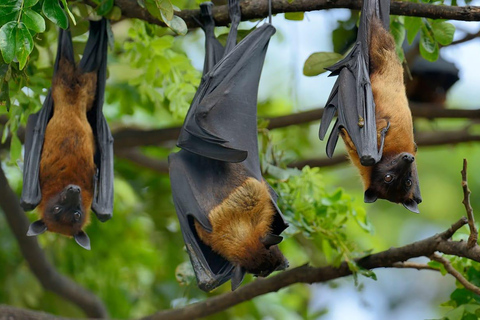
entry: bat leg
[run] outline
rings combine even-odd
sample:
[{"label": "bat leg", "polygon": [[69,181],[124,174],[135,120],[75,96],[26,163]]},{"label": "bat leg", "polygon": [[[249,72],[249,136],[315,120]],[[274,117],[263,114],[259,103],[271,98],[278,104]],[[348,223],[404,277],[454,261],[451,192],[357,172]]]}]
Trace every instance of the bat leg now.
[{"label": "bat leg", "polygon": [[390,123],[388,120],[387,123],[386,127],[383,128],[380,133],[380,145],[379,154],[383,154],[384,143],[385,141],[385,137],[390,127]]}]

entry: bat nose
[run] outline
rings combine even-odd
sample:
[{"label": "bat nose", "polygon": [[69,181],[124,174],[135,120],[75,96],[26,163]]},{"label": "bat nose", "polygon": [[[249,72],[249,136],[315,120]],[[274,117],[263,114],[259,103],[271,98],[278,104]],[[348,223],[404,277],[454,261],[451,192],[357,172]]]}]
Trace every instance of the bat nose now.
[{"label": "bat nose", "polygon": [[72,193],[80,193],[80,189],[81,190],[79,186],[75,185],[68,185],[66,188],[67,192]]},{"label": "bat nose", "polygon": [[402,157],[403,160],[409,163],[412,163],[415,159],[416,158],[412,155],[407,153],[406,155],[405,153]]}]

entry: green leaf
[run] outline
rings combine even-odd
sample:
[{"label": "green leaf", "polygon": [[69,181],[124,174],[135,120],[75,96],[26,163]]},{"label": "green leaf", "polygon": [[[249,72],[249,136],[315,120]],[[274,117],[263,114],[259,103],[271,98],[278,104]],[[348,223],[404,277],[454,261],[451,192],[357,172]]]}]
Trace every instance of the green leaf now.
[{"label": "green leaf", "polygon": [[323,73],[327,71],[325,68],[330,67],[341,59],[343,55],[333,52],[318,52],[311,54],[305,62],[303,70],[303,74],[306,76],[315,76]]},{"label": "green leaf", "polygon": [[396,47],[397,56],[399,57],[400,61],[404,61],[405,58],[402,46],[403,43],[405,38],[405,27],[398,19],[394,19],[391,24],[391,29],[390,31],[395,41]]},{"label": "green leaf", "polygon": [[97,10],[97,14],[98,14],[103,16],[109,13],[112,9],[114,5],[114,0],[102,0],[101,4],[100,5]]},{"label": "green leaf", "polygon": [[68,15],[72,21],[75,26],[76,24],[76,20],[73,14],[70,10],[67,3],[67,0],[61,0],[63,5],[64,11],[65,9]]},{"label": "green leaf", "polygon": [[112,10],[106,15],[106,19],[107,18],[110,20],[118,21],[121,19],[122,15],[121,9],[119,7],[115,6],[113,6]]},{"label": "green leaf", "polygon": [[58,0],[44,0],[42,10],[45,16],[54,23],[63,29],[67,29],[68,27],[68,19],[66,14],[59,4]]},{"label": "green leaf", "polygon": [[421,18],[417,17],[414,17],[406,16],[404,20],[405,26],[406,31],[407,29],[407,39],[409,44],[412,44],[413,41],[420,30],[421,26],[422,26],[422,22]]},{"label": "green leaf", "polygon": [[442,45],[449,45],[453,40],[454,35],[455,31],[455,26],[452,24],[448,22],[442,21],[433,21],[431,24],[436,41]]},{"label": "green leaf", "polygon": [[28,8],[32,7],[36,4],[37,4],[39,0],[24,0],[23,6],[24,8]]},{"label": "green leaf", "polygon": [[18,21],[18,14],[20,14],[21,7],[22,3],[22,0],[4,0],[0,1],[0,26],[2,26],[7,23],[13,21]]},{"label": "green leaf", "polygon": [[433,33],[429,24],[427,23],[422,25],[421,32],[420,42],[419,44],[420,48],[420,52],[423,58],[427,60],[432,62],[437,60],[439,54],[439,50],[438,45],[434,37]]},{"label": "green leaf", "polygon": [[154,0],[155,4],[161,15],[163,20],[168,25],[167,21],[172,21],[174,16],[174,12],[173,7],[170,1],[168,0]]},{"label": "green leaf", "polygon": [[16,134],[12,134],[11,136],[10,151],[10,159],[11,163],[16,163],[16,160],[20,159],[21,155],[22,145],[19,139]]},{"label": "green leaf", "polygon": [[[165,20],[164,18],[164,21],[170,29],[171,29],[175,32],[180,35],[184,35],[188,32],[188,28],[184,20],[181,18],[175,15],[174,15],[172,20]],[[162,13],[162,17],[165,18],[163,15]]]},{"label": "green leaf", "polygon": [[15,50],[17,58],[19,62],[19,66],[21,71],[23,69],[26,63],[28,56],[32,52],[33,48],[33,40],[31,35],[24,23],[20,22],[16,31],[16,48]]},{"label": "green leaf", "polygon": [[5,104],[7,111],[10,111],[10,106],[11,102],[10,99],[9,82],[7,81],[3,81],[0,90],[0,104],[3,103]]},{"label": "green leaf", "polygon": [[30,9],[26,9],[23,13],[22,17],[22,21],[26,26],[29,29],[37,33],[41,33],[45,31],[45,21],[43,17],[41,15],[34,11]]},{"label": "green leaf", "polygon": [[0,50],[2,54],[4,60],[7,64],[12,62],[15,57],[16,40],[15,35],[18,24],[15,20],[4,25],[0,29]]},{"label": "green leaf", "polygon": [[286,13],[285,14],[285,19],[295,21],[303,21],[304,17],[304,12],[288,12]]}]

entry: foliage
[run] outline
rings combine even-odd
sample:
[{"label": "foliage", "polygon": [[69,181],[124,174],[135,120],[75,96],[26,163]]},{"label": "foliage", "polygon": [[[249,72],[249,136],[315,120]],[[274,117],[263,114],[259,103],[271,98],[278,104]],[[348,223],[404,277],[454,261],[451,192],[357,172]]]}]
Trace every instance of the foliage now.
[{"label": "foliage", "polygon": [[[54,234],[44,234],[38,239],[51,260],[60,271],[97,294],[106,304],[113,318],[139,317],[161,309],[177,307],[229,291],[229,283],[210,294],[205,294],[196,287],[172,202],[168,178],[118,158],[115,164],[115,210],[113,219],[103,225],[94,218],[87,231],[91,239],[93,251],[88,252],[80,248],[70,239]],[[279,196],[279,205],[290,225],[284,235],[289,239],[280,245],[293,267],[308,262],[315,265],[337,264],[346,259],[352,271],[374,278],[375,274],[359,269],[353,261],[374,247],[373,228],[362,205],[348,190],[332,187],[327,172],[315,168],[291,169],[286,166],[294,157],[311,155],[312,149],[312,127],[292,127],[271,133],[264,129],[266,123],[260,123],[260,148],[262,171]],[[71,28],[76,53],[83,51],[88,26],[86,17],[94,13],[117,21],[121,15],[113,0],[92,0],[98,5],[94,9],[81,3],[52,0],[5,0],[0,5],[0,100],[7,106],[0,112],[8,115],[1,141],[10,140],[9,156],[3,155],[2,164],[13,187],[20,194],[22,145],[15,133],[32,113],[38,111],[50,85],[53,69],[57,28]],[[136,125],[143,127],[164,127],[181,123],[200,81],[200,72],[193,68],[182,46],[182,37],[175,37],[169,29],[157,27],[141,21],[121,21],[112,26],[116,41],[109,55],[109,79],[107,85],[105,112],[112,128]],[[83,316],[80,311],[60,298],[43,290],[28,268],[20,253],[3,215],[0,214],[0,288],[0,302],[70,316]],[[211,319],[238,318],[315,319],[325,311],[311,310],[312,292],[308,286],[293,286],[274,295],[264,296],[230,309]],[[420,32],[419,48],[426,59],[435,60],[440,46],[451,43],[455,29],[447,22],[420,18],[392,17],[391,30],[397,43],[398,53],[402,58],[401,44],[406,36],[410,44]],[[355,39],[357,14],[342,22],[334,32],[334,53],[314,53],[304,66],[309,75],[320,74],[323,68],[337,61]],[[173,3],[169,0],[137,0],[138,4],[163,21],[178,34],[186,33],[186,26],[175,13],[179,7],[188,8],[193,2]],[[454,309],[445,316],[450,319],[461,313],[464,320],[479,310],[478,298],[458,285],[447,305]],[[480,268],[464,259],[453,260],[456,269],[464,270],[467,278],[477,285]],[[172,149],[170,145],[140,149],[145,155],[164,161]],[[285,18],[298,21],[304,19],[304,13],[290,13]],[[279,104],[268,101],[270,113],[278,112]],[[239,39],[249,32],[239,32]],[[396,217],[389,217],[389,224]],[[245,281],[252,281],[251,275]]]}]

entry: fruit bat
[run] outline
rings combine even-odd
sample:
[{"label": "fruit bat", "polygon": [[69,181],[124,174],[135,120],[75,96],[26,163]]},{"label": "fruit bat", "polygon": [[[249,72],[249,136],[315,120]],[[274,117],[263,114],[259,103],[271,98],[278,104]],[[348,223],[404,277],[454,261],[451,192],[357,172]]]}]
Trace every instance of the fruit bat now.
[{"label": "fruit bat", "polygon": [[38,206],[40,214],[40,219],[31,224],[27,233],[28,237],[38,235],[48,230],[73,237],[78,244],[86,249],[90,249],[90,241],[88,236],[83,230],[84,226],[89,223],[90,209],[95,212],[99,220],[103,222],[111,218],[113,209],[113,139],[102,111],[106,78],[107,50],[107,20],[103,19],[97,22],[91,20],[88,40],[80,63],[76,67],[71,36],[69,31],[60,30],[52,85],[39,112],[30,116],[27,123],[25,145],[25,159],[21,205],[26,210],[32,210]]},{"label": "fruit bat", "polygon": [[351,162],[359,169],[365,187],[364,202],[375,202],[379,198],[402,204],[409,210],[418,213],[418,204],[422,201],[420,192],[415,160],[416,146],[414,140],[412,118],[405,92],[403,77],[403,69],[397,57],[393,37],[388,33],[390,4],[389,0],[364,0],[356,43],[345,58],[328,69],[332,74],[338,76],[326,105],[320,127],[319,138],[323,140],[334,115],[338,113],[337,119],[327,143],[327,156],[332,157],[339,135],[343,137]]},{"label": "fruit bat", "polygon": [[204,75],[184,122],[178,142],[181,151],[169,156],[169,169],[174,203],[184,239],[196,276],[199,287],[205,291],[209,291],[232,279],[232,291],[239,286],[246,272],[264,277],[276,270],[284,270],[289,264],[277,246],[283,238],[279,235],[287,226],[276,204],[277,195],[261,175],[258,150],[256,109],[259,80],[269,40],[276,30],[270,23],[257,28],[236,45],[236,27],[240,19],[240,10],[237,0],[229,0],[229,6],[232,25],[224,50],[213,35],[214,24],[211,15],[211,4],[201,5],[203,28],[206,33],[206,53]]}]

